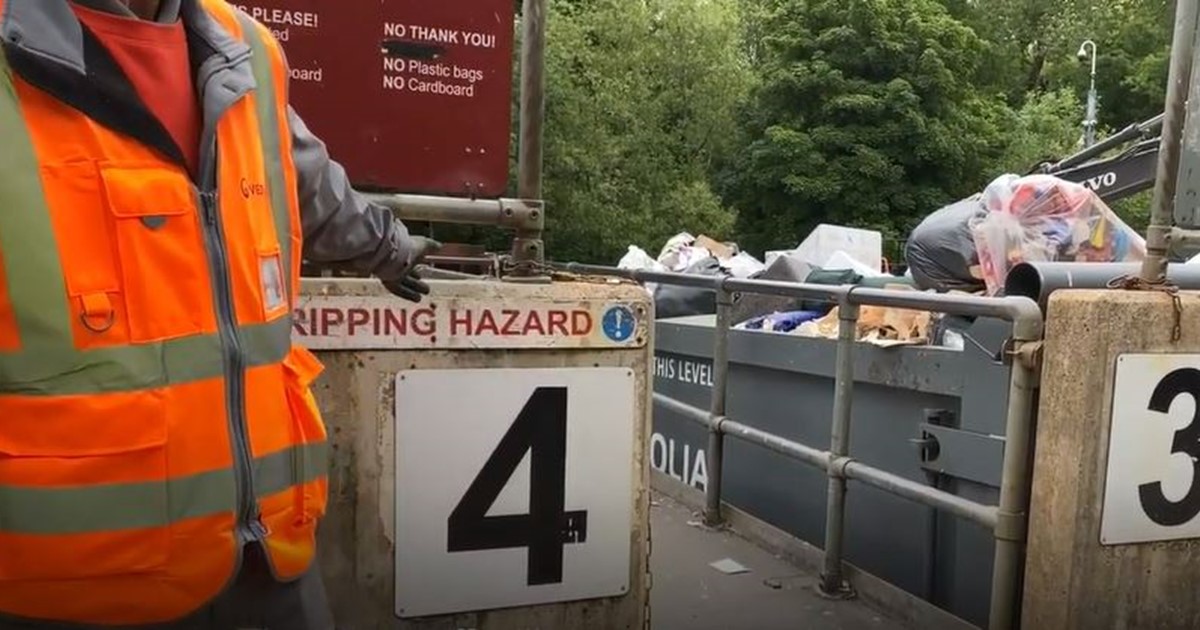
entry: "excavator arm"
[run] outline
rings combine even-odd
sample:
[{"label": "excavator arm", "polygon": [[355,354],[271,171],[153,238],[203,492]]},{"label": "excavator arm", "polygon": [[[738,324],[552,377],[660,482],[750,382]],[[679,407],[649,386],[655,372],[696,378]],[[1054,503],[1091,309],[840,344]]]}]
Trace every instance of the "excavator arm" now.
[{"label": "excavator arm", "polygon": [[[1055,163],[1045,163],[1034,169],[1033,173],[1050,174],[1065,180],[1083,184],[1097,193],[1105,202],[1110,203],[1152,188],[1156,177],[1160,139],[1155,136],[1161,129],[1163,116],[1159,115],[1147,121],[1133,125],[1085,150]],[[1131,143],[1135,143],[1117,155],[1101,159],[1098,157]]]},{"label": "excavator arm", "polygon": [[1093,190],[1107,203],[1113,202],[1152,188],[1155,180],[1159,148],[1159,139],[1155,138],[1140,142],[1121,154],[1111,158],[1088,162],[1081,165],[1050,173],[1065,180],[1082,184]]}]

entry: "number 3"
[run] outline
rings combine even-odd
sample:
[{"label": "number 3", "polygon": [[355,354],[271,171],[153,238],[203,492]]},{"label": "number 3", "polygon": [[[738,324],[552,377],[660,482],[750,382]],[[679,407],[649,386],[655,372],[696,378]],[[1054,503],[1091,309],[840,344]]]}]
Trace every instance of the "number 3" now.
[{"label": "number 3", "polygon": [[1175,433],[1171,453],[1189,455],[1194,466],[1191,485],[1185,497],[1178,503],[1169,501],[1164,495],[1161,482],[1148,483],[1138,487],[1142,509],[1150,519],[1161,526],[1172,527],[1188,523],[1200,515],[1200,370],[1185,368],[1169,373],[1157,386],[1150,400],[1149,410],[1167,415],[1173,402],[1182,395],[1188,395],[1195,401],[1196,409],[1188,426]]},{"label": "number 3", "polygon": [[[567,426],[567,388],[540,388],[535,391],[450,516],[448,522],[448,551],[452,553],[528,547],[528,585],[558,584],[563,580],[564,545],[585,543],[587,534],[587,511],[565,512],[565,493]],[[531,454],[529,513],[522,515],[486,516],[527,453]]]}]

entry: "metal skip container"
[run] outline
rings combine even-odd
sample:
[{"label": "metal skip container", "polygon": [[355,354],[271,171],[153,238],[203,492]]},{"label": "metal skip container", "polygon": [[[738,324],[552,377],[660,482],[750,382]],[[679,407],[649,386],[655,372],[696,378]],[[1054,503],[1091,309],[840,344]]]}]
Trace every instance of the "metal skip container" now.
[{"label": "metal skip container", "polygon": [[327,368],[313,388],[323,410],[330,446],[329,506],[319,534],[321,567],[340,628],[369,629],[648,628],[649,483],[647,449],[650,433],[652,304],[645,289],[630,283],[573,277],[542,284],[473,280],[432,282],[433,294],[419,305],[390,296],[377,281],[306,278],[295,316],[293,338],[316,353]]}]

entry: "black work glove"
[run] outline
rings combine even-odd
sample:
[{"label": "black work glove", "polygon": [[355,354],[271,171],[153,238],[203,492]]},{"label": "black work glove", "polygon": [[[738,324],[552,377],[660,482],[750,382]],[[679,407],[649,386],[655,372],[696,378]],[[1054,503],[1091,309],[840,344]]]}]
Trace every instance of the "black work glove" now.
[{"label": "black work glove", "polygon": [[418,304],[424,296],[430,294],[430,288],[417,274],[416,269],[425,257],[438,251],[442,246],[438,241],[418,236],[408,236],[408,245],[402,249],[407,258],[394,261],[378,272],[378,276],[387,290],[401,298]]}]

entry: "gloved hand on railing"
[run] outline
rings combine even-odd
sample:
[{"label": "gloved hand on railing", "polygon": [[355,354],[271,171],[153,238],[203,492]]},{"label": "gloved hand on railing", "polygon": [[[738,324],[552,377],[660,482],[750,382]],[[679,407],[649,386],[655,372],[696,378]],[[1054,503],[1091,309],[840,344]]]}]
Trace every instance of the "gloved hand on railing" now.
[{"label": "gloved hand on railing", "polygon": [[425,237],[405,235],[409,242],[403,247],[395,248],[394,258],[378,268],[376,274],[390,292],[403,299],[419,303],[430,291],[429,285],[421,279],[416,270],[425,257],[435,253],[442,247],[441,243]]}]

